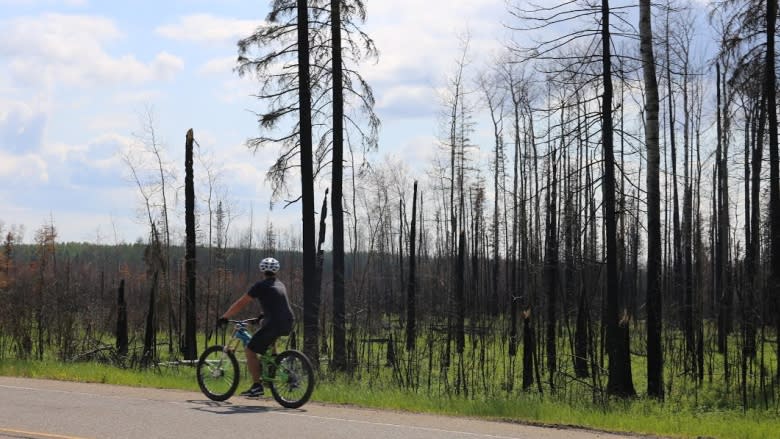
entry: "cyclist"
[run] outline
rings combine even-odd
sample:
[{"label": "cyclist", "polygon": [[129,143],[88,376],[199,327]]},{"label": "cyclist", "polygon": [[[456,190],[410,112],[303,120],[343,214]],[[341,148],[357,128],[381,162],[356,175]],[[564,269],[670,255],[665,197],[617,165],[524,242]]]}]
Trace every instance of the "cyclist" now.
[{"label": "cyclist", "polygon": [[253,379],[253,385],[247,390],[241,393],[242,396],[257,397],[263,395],[264,391],[261,378],[262,374],[261,365],[256,354],[262,354],[281,336],[287,335],[293,330],[294,318],[284,284],[277,279],[276,275],[280,268],[280,264],[276,259],[269,257],[262,260],[259,264],[259,269],[264,275],[264,279],[254,284],[249,291],[234,302],[229,308],[218,320],[218,326],[226,324],[229,318],[237,313],[247,305],[253,299],[257,299],[261,306],[264,313],[259,329],[254,334],[245,349],[247,365]]}]

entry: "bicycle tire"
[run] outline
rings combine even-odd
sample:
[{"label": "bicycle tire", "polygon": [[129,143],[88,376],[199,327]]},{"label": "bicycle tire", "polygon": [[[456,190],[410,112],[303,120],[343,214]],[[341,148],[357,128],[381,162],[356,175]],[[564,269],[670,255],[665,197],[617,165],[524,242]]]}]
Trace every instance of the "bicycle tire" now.
[{"label": "bicycle tire", "polygon": [[205,396],[214,401],[224,401],[231,397],[236,391],[239,381],[240,375],[238,362],[233,352],[224,350],[223,346],[219,345],[215,345],[207,348],[201,355],[198,361],[196,369],[197,381],[202,392]]},{"label": "bicycle tire", "polygon": [[269,386],[275,400],[281,405],[286,408],[298,408],[304,405],[310,398],[313,392],[315,384],[315,376],[313,367],[309,359],[302,352],[295,350],[287,350],[277,355],[275,359],[275,366],[274,379],[269,382]]}]

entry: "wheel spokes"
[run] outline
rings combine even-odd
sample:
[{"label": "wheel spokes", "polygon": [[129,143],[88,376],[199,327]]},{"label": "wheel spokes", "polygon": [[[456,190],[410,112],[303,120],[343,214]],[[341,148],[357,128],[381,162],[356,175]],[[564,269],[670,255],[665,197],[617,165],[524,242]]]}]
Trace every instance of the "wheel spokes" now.
[{"label": "wheel spokes", "polygon": [[208,359],[204,362],[205,368],[201,373],[203,381],[207,388],[213,393],[218,394],[226,392],[232,385],[234,378],[230,362],[224,358],[224,354],[216,353],[215,358]]},{"label": "wheel spokes", "polygon": [[277,380],[275,384],[280,395],[287,401],[296,401],[302,397],[305,393],[308,385],[308,377],[301,361],[295,357],[286,357],[279,365],[279,369],[277,372]]}]

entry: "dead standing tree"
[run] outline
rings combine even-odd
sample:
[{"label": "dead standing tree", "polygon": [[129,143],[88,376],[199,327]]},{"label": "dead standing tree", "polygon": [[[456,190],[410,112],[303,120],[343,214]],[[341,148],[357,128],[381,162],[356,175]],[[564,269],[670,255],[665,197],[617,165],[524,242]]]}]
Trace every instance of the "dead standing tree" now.
[{"label": "dead standing tree", "polygon": [[297,0],[297,21],[296,25],[297,33],[298,84],[300,160],[301,172],[303,231],[303,285],[304,307],[304,349],[313,360],[315,365],[319,364],[317,353],[317,344],[320,300],[318,288],[314,282],[316,274],[316,258],[314,236],[315,229],[314,222],[314,175],[312,154],[311,76],[309,58],[308,6],[306,0]]},{"label": "dead standing tree", "polygon": [[[296,154],[300,160],[302,211],[304,326],[304,351],[317,365],[319,356],[318,343],[320,298],[315,284],[316,274],[315,224],[314,215],[314,177],[312,133],[312,86],[321,87],[317,76],[312,77],[310,63],[309,4],[303,0],[274,1],[266,23],[258,28],[254,34],[238,42],[239,53],[237,70],[239,75],[252,74],[260,81],[260,90],[257,97],[271,106],[266,112],[258,115],[261,130],[272,131],[284,116],[298,114],[292,130],[278,137],[266,134],[248,141],[247,145],[253,150],[277,142],[283,143],[283,151],[267,174],[273,185],[275,197],[285,190],[285,180]],[[263,52],[256,58],[247,58],[249,51],[255,46]]]},{"label": "dead standing tree", "polygon": [[[606,331],[606,346],[609,357],[609,379],[606,392],[618,396],[635,396],[631,371],[629,344],[629,317],[626,311],[622,311],[619,290],[616,207],[616,189],[614,147],[612,48],[610,17],[612,13],[608,0],[602,0],[599,6],[572,2],[546,7],[540,7],[530,10],[516,4],[511,7],[510,13],[524,25],[514,30],[532,31],[543,29],[557,24],[568,23],[582,17],[593,17],[598,24],[597,28],[577,28],[552,41],[546,41],[530,48],[515,48],[520,58],[525,61],[561,60],[560,50],[581,39],[597,41],[601,50],[575,58],[563,57],[572,64],[593,65],[601,64],[598,74],[603,90],[601,97],[601,146],[604,171],[601,181],[606,253],[606,295],[603,320]],[[568,69],[561,69],[565,74]]]},{"label": "dead standing tree", "polygon": [[[309,188],[319,172],[326,164],[328,152],[333,151],[332,195],[334,244],[334,367],[342,368],[344,360],[344,291],[342,177],[343,173],[343,142],[356,132],[360,140],[350,144],[361,144],[365,150],[376,148],[379,121],[373,111],[374,100],[371,88],[352,66],[365,57],[374,57],[377,53],[374,43],[356,24],[365,20],[365,4],[359,0],[310,1],[281,0],[273,2],[267,25],[262,26],[251,36],[239,42],[238,74],[254,74],[262,85],[257,97],[270,104],[270,108],[257,117],[264,132],[270,132],[287,116],[298,113],[300,117],[290,132],[277,136],[265,134],[247,143],[253,149],[278,142],[283,145],[281,153],[267,175],[273,184],[275,198],[287,191],[285,180],[296,156],[300,155],[302,169],[312,168],[301,177],[311,183],[304,183],[302,196],[304,207],[304,253],[308,253],[307,235],[314,241],[314,218],[309,225],[306,216],[314,215],[313,200],[307,201]],[[304,326],[312,333],[318,325],[313,316],[319,314],[319,296],[310,291],[305,296]],[[304,256],[304,267],[316,265],[315,256]],[[253,46],[261,50],[261,56],[249,59],[248,55]],[[313,280],[304,275],[304,290],[311,290]],[[311,342],[316,336],[305,336],[311,349],[316,350]],[[313,137],[318,138],[316,151],[312,149],[315,145]],[[309,250],[314,253],[314,243]],[[307,87],[298,87],[305,82]]]},{"label": "dead standing tree", "polygon": [[[778,151],[778,142],[776,96],[777,90],[775,40],[777,20],[777,0],[723,0],[715,3],[711,16],[717,18],[720,14],[729,19],[723,20],[723,36],[721,47],[721,57],[739,55],[735,69],[739,69],[758,59],[763,59],[763,87],[761,93],[761,111],[759,117],[759,133],[766,127],[769,162],[768,246],[769,254],[767,258],[769,265],[768,280],[764,296],[767,309],[765,324],[769,324],[773,313],[777,333],[780,333],[780,273],[780,202],[780,155]],[[777,337],[777,354],[780,359],[780,337]],[[760,172],[761,165],[755,165],[754,176]],[[759,258],[758,252],[753,252],[750,257]],[[780,378],[780,366],[775,372]],[[753,209],[759,208],[754,204]],[[754,191],[758,185],[754,184]]]},{"label": "dead standing tree", "polygon": [[183,350],[185,360],[193,360],[197,359],[196,324],[196,251],[195,226],[195,202],[193,160],[193,148],[195,143],[193,130],[189,129],[186,134],[185,147],[185,223],[186,235],[185,258],[186,284],[185,304],[186,314]]},{"label": "dead standing tree", "polygon": [[[413,187],[412,214],[409,242],[409,274],[407,286],[407,297],[406,308],[407,312],[406,343],[406,350],[412,353],[415,349],[416,327],[416,249],[416,234],[418,187],[416,180]],[[411,363],[413,356],[409,355],[410,364],[409,369],[408,384],[412,381],[411,370],[412,372]]]},{"label": "dead standing tree", "polygon": [[[345,54],[347,64],[357,63],[362,57],[374,57],[378,54],[372,40],[357,27],[356,22],[364,22],[366,17],[365,4],[360,0],[330,0],[330,21],[332,52],[331,60],[332,94],[332,196],[331,200],[333,223],[333,360],[331,364],[334,369],[341,370],[346,367],[346,337],[345,290],[343,182],[344,142],[348,127],[359,133],[365,149],[372,149],[376,147],[379,120],[373,112],[374,100],[372,90],[357,72],[345,66]],[[345,112],[345,104],[357,99],[367,122],[367,130],[362,129],[355,116]]]},{"label": "dead standing tree", "polygon": [[[169,191],[176,179],[176,175],[167,161],[165,143],[158,137],[154,109],[148,106],[139,117],[142,132],[134,135],[138,143],[123,153],[123,160],[130,170],[132,179],[136,185],[143,200],[142,214],[150,227],[150,245],[156,245],[152,240],[159,239],[161,263],[157,267],[162,273],[164,281],[159,292],[160,305],[164,307],[161,311],[167,315],[168,348],[169,354],[173,355],[174,337],[181,337],[174,308],[172,281],[170,270],[170,228],[168,212],[171,208],[169,201]],[[161,318],[160,312],[154,314]]]},{"label": "dead standing tree", "polygon": [[659,136],[659,97],[652,37],[652,14],[649,0],[640,0],[640,50],[642,61],[645,90],[645,145],[648,165],[647,176],[647,240],[648,244],[647,277],[647,316],[648,394],[659,399],[664,397],[663,376],[663,354],[661,341],[662,327],[661,253],[660,191],[659,180],[660,171]]},{"label": "dead standing tree", "polygon": [[602,97],[602,142],[604,166],[604,173],[602,182],[606,248],[607,291],[606,302],[606,340],[609,357],[609,379],[606,391],[613,395],[626,397],[635,395],[631,371],[629,343],[629,325],[628,316],[620,311],[618,284],[615,212],[615,189],[612,106],[613,90],[612,84],[610,26],[610,9],[608,0],[602,0],[601,5],[602,80],[604,89]]},{"label": "dead standing tree", "polygon": [[465,344],[465,297],[461,291],[465,284],[465,270],[466,232],[466,207],[465,198],[468,175],[467,170],[467,155],[473,124],[472,118],[473,108],[467,98],[469,92],[466,88],[466,70],[469,63],[469,35],[462,37],[459,56],[455,63],[455,71],[451,77],[443,99],[443,108],[446,113],[446,119],[442,121],[446,126],[445,136],[441,141],[443,153],[448,155],[448,163],[439,169],[441,185],[442,204],[448,218],[448,224],[445,228],[443,240],[444,252],[449,261],[449,272],[448,281],[444,281],[448,292],[447,330],[442,363],[442,370],[449,370],[451,358],[451,346],[454,340],[459,358],[459,367],[462,367],[462,357]]},{"label": "dead standing tree", "polygon": [[[556,150],[556,146],[550,143],[549,171],[547,181],[548,190],[547,194],[545,251],[543,272],[547,295],[546,332],[547,367],[549,383],[551,391],[555,392],[555,378],[557,371],[557,354],[556,337],[558,290],[558,251],[559,247],[558,238],[558,221],[557,192],[558,182]],[[563,129],[564,110],[561,108],[561,129]],[[565,142],[565,136],[561,135],[560,141]]]},{"label": "dead standing tree", "polygon": [[[693,65],[692,52],[693,42],[696,36],[695,19],[688,8],[681,8],[668,25],[681,30],[671,35],[672,43],[669,49],[674,56],[673,69],[678,72],[679,91],[682,96],[682,104],[683,172],[683,201],[681,225],[681,240],[679,254],[681,255],[680,270],[682,296],[680,314],[680,320],[686,342],[686,370],[694,371],[698,360],[696,351],[697,337],[695,329],[696,299],[697,292],[694,291],[693,248],[694,233],[693,182],[694,166],[693,153],[694,127],[698,122],[693,115],[695,103],[693,92],[694,82],[701,74],[701,69]],[[671,65],[666,67],[672,69]]]},{"label": "dead standing tree", "polygon": [[[506,158],[504,150],[504,116],[506,93],[501,83],[501,71],[491,74],[488,79],[484,77],[479,81],[490,115],[493,129],[494,143],[494,153],[492,161],[493,181],[493,219],[491,228],[492,244],[491,279],[488,310],[492,316],[497,316],[499,312],[499,297],[503,296],[500,291],[501,287],[499,280],[500,264],[500,218],[501,214],[499,204],[501,197],[501,192],[504,188],[505,182],[505,169],[504,162]],[[500,65],[504,66],[505,62],[501,60]]]},{"label": "dead standing tree", "polygon": [[531,106],[530,85],[531,81],[516,63],[506,61],[500,67],[501,80],[510,100],[512,121],[511,125],[514,150],[512,164],[512,188],[503,192],[511,194],[509,206],[505,201],[504,212],[505,219],[511,211],[511,227],[507,220],[506,257],[506,279],[509,304],[508,352],[510,359],[510,366],[507,379],[510,391],[514,384],[514,365],[519,343],[518,328],[518,317],[522,317],[523,323],[522,387],[525,391],[534,383],[534,376],[536,336],[531,319],[532,298],[526,292],[529,257],[529,239],[528,228],[529,216],[526,208],[529,204],[526,192],[531,190],[531,185],[527,183],[527,150],[534,148],[533,114]]}]

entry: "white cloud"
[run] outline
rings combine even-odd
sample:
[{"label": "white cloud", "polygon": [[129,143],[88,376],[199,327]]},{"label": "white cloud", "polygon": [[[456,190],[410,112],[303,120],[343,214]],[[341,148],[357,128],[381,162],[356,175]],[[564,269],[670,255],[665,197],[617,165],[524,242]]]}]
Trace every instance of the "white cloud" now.
[{"label": "white cloud", "polygon": [[134,90],[132,91],[123,91],[115,93],[113,97],[113,101],[118,104],[127,104],[148,103],[153,102],[157,99],[161,98],[164,94],[161,90]]},{"label": "white cloud", "polygon": [[54,163],[59,163],[67,161],[71,155],[80,155],[88,150],[88,146],[84,144],[76,145],[72,145],[59,142],[52,143],[48,143],[42,147],[41,152],[48,157],[46,158],[54,159]]},{"label": "white cloud", "polygon": [[234,77],[234,78],[223,81],[218,88],[213,91],[215,98],[221,102],[233,105],[242,105],[246,103],[250,103],[248,108],[256,109],[259,104],[250,96],[258,91],[256,84],[245,78]]},{"label": "white cloud", "polygon": [[380,115],[388,115],[396,117],[430,117],[435,116],[438,100],[436,96],[435,91],[432,87],[424,85],[398,85],[386,89],[381,95],[376,105],[377,110]]},{"label": "white cloud", "polygon": [[137,83],[147,81],[169,79],[183,67],[183,60],[166,52],[160,52],[150,63],[144,63],[131,54],[115,57],[106,51],[106,44],[121,39],[123,35],[112,20],[102,17],[79,15],[45,14],[37,17],[21,17],[0,23],[0,31],[4,36],[0,43],[0,56],[7,59],[7,67],[17,83],[34,87],[51,86],[58,84],[87,87],[99,85],[122,83]]},{"label": "white cloud", "polygon": [[36,150],[40,147],[46,129],[48,118],[48,102],[31,99],[31,102],[25,102],[0,98],[0,148],[10,153],[22,153]]},{"label": "white cloud", "polygon": [[[423,2],[412,0],[398,0],[393,2],[378,2],[370,4],[367,11],[368,22],[365,27],[368,34],[373,38],[380,53],[376,65],[367,64],[361,68],[369,81],[412,82],[438,81],[452,66],[460,50],[460,43],[457,35],[471,29],[471,46],[474,52],[500,46],[498,40],[501,36],[494,31],[501,28],[499,23],[505,7],[503,0],[434,0]],[[488,32],[476,32],[480,29],[488,29]]]},{"label": "white cloud", "polygon": [[203,64],[199,69],[199,72],[203,74],[220,74],[233,73],[233,68],[237,65],[235,56],[228,57],[223,57],[212,59]]},{"label": "white cloud", "polygon": [[430,164],[434,159],[438,151],[438,146],[439,142],[435,136],[430,135],[428,136],[422,135],[407,139],[404,145],[400,145],[400,157],[403,162],[408,164],[413,167],[415,171],[419,171]]},{"label": "white cloud", "polygon": [[31,102],[25,102],[13,100],[2,100],[0,103],[0,123],[3,123],[14,117],[24,121],[27,121],[35,117],[40,112],[40,108],[35,108]]},{"label": "white cloud", "polygon": [[133,139],[117,134],[104,134],[84,143],[46,142],[34,151],[15,153],[0,149],[0,182],[11,183],[50,183],[60,188],[71,187],[79,181],[88,180],[99,183],[94,187],[109,187],[124,183],[117,175],[117,169],[123,168],[119,152],[133,143]]},{"label": "white cloud", "polygon": [[177,23],[160,26],[156,29],[156,33],[171,39],[182,41],[214,43],[222,43],[229,42],[234,43],[239,39],[249,36],[262,21],[219,17],[207,14],[194,14],[181,17]]},{"label": "white cloud", "polygon": [[118,188],[126,185],[126,181],[120,175],[120,170],[124,170],[127,166],[123,163],[120,152],[132,140],[124,136],[113,134],[106,134],[94,139],[84,148],[74,150],[70,158],[70,169],[79,169],[84,171],[81,175],[71,174],[70,181],[74,184],[79,184],[83,182],[96,183],[94,187],[105,189],[110,188]]},{"label": "white cloud", "polygon": [[28,187],[32,185],[49,182],[49,171],[46,161],[38,154],[32,153],[19,155],[9,154],[0,148],[0,180],[10,187]]},{"label": "white cloud", "polygon": [[156,78],[168,80],[172,79],[178,71],[182,70],[184,66],[184,63],[182,59],[166,52],[160,52],[155,58],[151,65]]},{"label": "white cloud", "polygon": [[[98,226],[104,234],[111,234],[109,211],[121,222],[132,217],[137,191],[116,151],[131,149],[134,139],[114,134],[97,137],[101,133],[130,133],[138,128],[128,108],[139,102],[158,104],[164,111],[160,119],[178,127],[183,93],[198,87],[197,109],[184,108],[198,113],[205,122],[193,123],[201,148],[214,148],[222,161],[223,183],[245,212],[254,204],[256,226],[269,218],[279,230],[300,229],[300,204],[282,210],[279,202],[272,214],[265,213],[270,191],[264,175],[277,152],[273,147],[252,154],[240,141],[255,134],[256,126],[250,111],[230,120],[231,112],[260,108],[263,104],[249,95],[257,92],[257,80],[235,75],[235,41],[251,34],[263,19],[248,20],[205,14],[185,15],[160,24],[146,21],[153,34],[130,33],[130,17],[48,14],[34,17],[0,17],[0,127],[6,126],[10,132],[40,133],[39,137],[31,136],[28,149],[12,150],[0,143],[0,200],[12,208],[2,210],[5,221],[23,222],[32,230],[52,213],[64,239],[94,239]],[[491,32],[498,29],[505,0],[433,0],[426,2],[399,0],[392,2],[370,2],[365,30],[375,39],[380,52],[377,66],[367,62],[359,67],[376,91],[377,111],[384,118],[382,152],[393,151],[413,167],[427,165],[436,151],[435,126],[429,120],[438,101],[434,87],[443,83],[459,52],[458,32],[469,27],[476,30],[471,41],[475,54],[496,44]],[[143,224],[134,226],[127,221],[118,224],[120,239],[145,235]],[[66,2],[83,4],[83,0],[0,0],[4,3],[62,6]],[[291,192],[299,193],[299,172],[294,168],[289,179]],[[10,178],[30,184],[29,191],[11,191]],[[159,133],[171,138],[180,135],[179,127],[173,135],[163,123]],[[3,101],[24,99],[26,105],[12,108]],[[230,227],[238,231],[246,222],[243,217]],[[184,80],[163,84],[153,83],[175,77]],[[137,7],[156,11],[154,5],[139,3]],[[189,70],[183,71],[184,61],[172,53],[185,57]],[[177,165],[181,163],[177,146],[174,153]],[[137,44],[146,44],[144,52],[136,51]],[[257,17],[262,17],[265,7],[259,6]],[[323,192],[317,187],[318,200]]]},{"label": "white cloud", "polygon": [[[377,112],[383,119],[383,137],[388,137],[386,129],[388,122],[397,119],[435,119],[440,102],[435,88],[446,85],[462,52],[462,35],[469,33],[469,58],[471,62],[466,76],[474,75],[483,65],[480,61],[501,49],[504,30],[500,23],[505,13],[504,0],[433,0],[421,3],[414,0],[398,0],[394,2],[370,2],[367,12],[368,20],[363,30],[375,41],[379,54],[376,63],[366,62],[358,68],[375,91]],[[396,143],[403,134],[391,133],[391,142]]]}]

